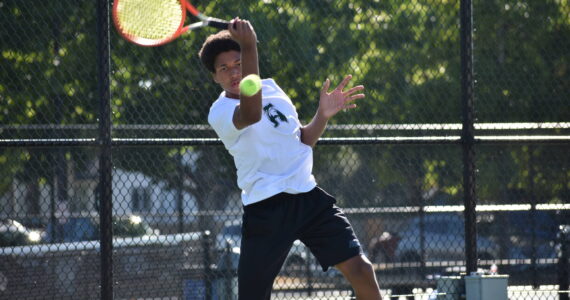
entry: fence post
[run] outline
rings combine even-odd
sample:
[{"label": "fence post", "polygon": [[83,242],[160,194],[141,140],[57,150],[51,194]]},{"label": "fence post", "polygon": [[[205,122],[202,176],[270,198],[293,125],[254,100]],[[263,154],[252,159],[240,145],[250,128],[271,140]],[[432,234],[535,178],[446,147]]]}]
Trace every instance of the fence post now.
[{"label": "fence post", "polygon": [[460,5],[460,22],[461,26],[460,30],[461,46],[461,89],[462,111],[462,124],[463,172],[464,204],[465,208],[464,214],[465,218],[465,242],[466,270],[468,274],[477,270],[477,259],[476,222],[475,208],[476,204],[475,187],[475,171],[474,126],[474,92],[473,69],[473,29],[472,0],[461,0]]},{"label": "fence post", "polygon": [[97,90],[99,101],[99,133],[98,144],[100,148],[99,167],[99,173],[100,179],[98,187],[99,198],[100,236],[101,286],[101,300],[109,300],[113,299],[112,246],[112,187],[111,119],[110,96],[110,51],[109,32],[110,28],[109,19],[109,0],[99,0],[97,3],[97,66],[98,70],[97,81]]},{"label": "fence post", "polygon": [[309,249],[308,246],[305,250],[306,256],[305,265],[307,289],[307,295],[312,298],[313,294],[314,285],[313,282],[313,276],[311,268],[311,254]]},{"label": "fence post", "polygon": [[558,261],[558,284],[560,293],[559,300],[569,300],[569,294],[562,291],[567,290],[569,286],[569,282],[570,276],[569,271],[570,249],[570,225],[561,225],[557,234],[557,237],[560,249],[559,248]]},{"label": "fence post", "polygon": [[202,239],[202,245],[204,253],[203,260],[204,267],[204,271],[205,279],[204,277],[205,293],[205,300],[211,300],[213,295],[212,293],[213,291],[212,287],[213,279],[213,273],[211,267],[212,263],[211,256],[211,232],[207,230],[203,232]]}]

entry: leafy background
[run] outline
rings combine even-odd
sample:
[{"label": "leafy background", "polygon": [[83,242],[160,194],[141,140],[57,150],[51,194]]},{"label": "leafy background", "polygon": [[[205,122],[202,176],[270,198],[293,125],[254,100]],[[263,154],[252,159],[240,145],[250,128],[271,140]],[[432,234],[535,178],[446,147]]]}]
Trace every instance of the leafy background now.
[{"label": "leafy background", "polygon": [[[358,101],[359,109],[338,115],[330,125],[346,125],[343,130],[331,128],[324,137],[458,135],[458,130],[430,131],[424,124],[461,123],[458,1],[438,0],[384,1],[352,0],[290,1],[266,0],[262,1],[196,1],[196,5],[207,15],[228,19],[237,15],[252,21],[258,34],[261,75],[275,79],[293,99],[303,122],[309,122],[317,108],[319,88],[327,77],[337,84],[345,74],[354,74],[353,84],[365,84],[367,97]],[[0,132],[2,139],[25,138],[74,138],[97,137],[98,102],[96,89],[96,25],[94,1],[42,1],[31,7],[22,1],[0,1]],[[567,0],[524,1],[485,0],[474,2],[474,17],[476,118],[478,122],[568,122],[570,111],[568,104],[570,87],[570,6]],[[205,126],[209,106],[221,91],[198,61],[197,53],[202,42],[214,29],[199,30],[164,46],[152,48],[139,47],[122,40],[111,27],[112,80],[111,84],[114,137],[216,137]],[[345,207],[409,205],[425,200],[425,195],[436,191],[448,195],[446,203],[461,203],[461,154],[458,147],[447,145],[420,146],[366,145],[317,146],[315,174],[322,186],[335,192]],[[508,191],[531,188],[541,203],[568,202],[570,173],[566,146],[543,146],[482,146],[477,157],[479,166],[478,195],[482,203],[509,202]],[[115,168],[139,172],[174,186],[181,186],[198,199],[200,209],[224,206],[228,197],[236,192],[233,162],[222,147],[160,147],[117,150],[114,155]],[[0,194],[13,194],[14,179],[36,192],[16,201],[26,210],[39,211],[39,185],[51,185],[62,200],[71,198],[65,172],[88,173],[93,170],[97,152],[80,148],[42,149],[0,148]],[[396,130],[363,129],[364,124],[397,124]],[[76,209],[95,209],[97,203],[88,203]],[[548,133],[568,133],[563,128]],[[480,130],[478,134],[498,134]]]}]

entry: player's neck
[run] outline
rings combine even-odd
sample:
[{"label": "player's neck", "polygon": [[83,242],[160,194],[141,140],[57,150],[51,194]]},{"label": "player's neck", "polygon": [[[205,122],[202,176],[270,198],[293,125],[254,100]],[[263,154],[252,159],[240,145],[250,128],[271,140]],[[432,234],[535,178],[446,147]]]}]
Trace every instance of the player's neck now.
[{"label": "player's neck", "polygon": [[225,92],[225,96],[228,98],[232,99],[239,100],[239,95],[226,91]]}]

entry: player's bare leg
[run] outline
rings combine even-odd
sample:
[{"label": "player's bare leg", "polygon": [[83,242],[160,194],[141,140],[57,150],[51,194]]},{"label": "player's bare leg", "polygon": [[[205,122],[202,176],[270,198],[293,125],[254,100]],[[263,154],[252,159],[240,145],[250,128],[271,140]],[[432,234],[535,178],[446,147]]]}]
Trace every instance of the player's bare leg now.
[{"label": "player's bare leg", "polygon": [[335,266],[344,276],[349,282],[354,290],[358,300],[380,300],[381,298],[379,288],[371,262],[363,255],[359,255],[351,258]]}]

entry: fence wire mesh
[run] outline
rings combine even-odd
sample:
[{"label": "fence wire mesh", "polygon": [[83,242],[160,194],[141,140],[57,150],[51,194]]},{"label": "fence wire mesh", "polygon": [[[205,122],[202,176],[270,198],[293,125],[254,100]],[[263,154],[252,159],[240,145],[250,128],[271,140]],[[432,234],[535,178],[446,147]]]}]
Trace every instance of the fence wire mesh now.
[{"label": "fence wire mesh", "polygon": [[[366,98],[358,100],[359,108],[334,116],[314,153],[314,173],[318,183],[336,197],[351,222],[375,270],[384,297],[414,299],[456,299],[467,292],[456,285],[466,266],[463,165],[459,1],[429,0],[245,1],[193,1],[204,14],[227,19],[238,16],[251,20],[257,31],[261,76],[274,78],[294,102],[302,122],[309,123],[317,108],[320,88],[327,77],[337,84],[346,73],[354,75],[353,83],[366,86]],[[110,27],[111,64],[113,249],[112,256],[113,294],[115,299],[237,299],[237,279],[242,209],[233,160],[206,121],[210,105],[221,91],[196,56],[201,43],[214,29],[197,30],[161,47],[138,47],[124,40]],[[0,261],[0,299],[101,299],[101,269],[99,135],[99,97],[97,92],[96,1],[43,1],[30,5],[21,1],[0,1]],[[476,236],[477,266],[483,271],[508,275],[508,299],[568,299],[570,220],[570,163],[568,154],[570,130],[570,3],[566,0],[521,1],[487,0],[473,3],[474,42],[475,156]],[[336,268],[324,273],[306,246],[296,241],[274,283],[272,299],[355,299],[352,288]]]}]

